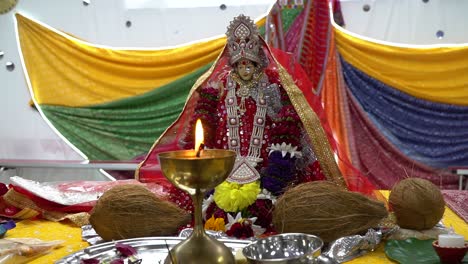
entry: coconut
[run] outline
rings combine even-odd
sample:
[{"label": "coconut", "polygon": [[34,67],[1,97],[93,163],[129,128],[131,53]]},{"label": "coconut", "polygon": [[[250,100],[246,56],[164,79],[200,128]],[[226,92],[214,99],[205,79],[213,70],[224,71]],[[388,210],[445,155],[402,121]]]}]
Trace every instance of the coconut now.
[{"label": "coconut", "polygon": [[116,186],[107,191],[100,197],[92,211],[89,221],[97,233],[105,240],[114,240],[150,236],[163,236],[176,234],[179,227],[188,223],[191,219],[189,214],[172,203],[159,198],[143,186],[130,184]]},{"label": "coconut", "polygon": [[431,182],[427,180],[419,178],[407,178],[397,183],[392,189],[389,199],[389,203],[394,212],[397,222],[400,227],[408,229],[421,230],[430,229],[436,225],[441,219],[444,213],[445,208],[445,204],[443,196],[439,188]]},{"label": "coconut", "polygon": [[327,182],[317,181],[315,182],[303,183],[286,191],[278,200],[273,211],[273,224],[276,230],[281,233],[304,233],[316,235],[326,242],[329,242],[341,237],[350,235],[359,234],[366,231],[370,228],[378,226],[379,222],[388,215],[388,213],[383,203],[369,198],[359,193],[351,192],[343,190],[336,186]]}]

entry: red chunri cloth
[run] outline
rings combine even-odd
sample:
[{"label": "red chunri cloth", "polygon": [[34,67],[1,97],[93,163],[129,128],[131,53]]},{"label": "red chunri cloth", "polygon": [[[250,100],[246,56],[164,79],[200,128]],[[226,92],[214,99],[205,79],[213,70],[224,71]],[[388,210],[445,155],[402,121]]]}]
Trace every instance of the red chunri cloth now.
[{"label": "red chunri cloth", "polygon": [[442,193],[445,200],[447,206],[452,210],[461,218],[466,222],[468,222],[468,191],[460,190],[443,190]]}]

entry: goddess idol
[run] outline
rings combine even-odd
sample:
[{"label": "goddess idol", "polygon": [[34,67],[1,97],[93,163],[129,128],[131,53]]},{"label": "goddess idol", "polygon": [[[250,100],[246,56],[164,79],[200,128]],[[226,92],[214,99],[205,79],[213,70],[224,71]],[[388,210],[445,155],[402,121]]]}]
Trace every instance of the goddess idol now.
[{"label": "goddess idol", "polygon": [[[224,49],[210,69],[195,83],[190,92],[184,108],[179,117],[155,143],[137,172],[138,179],[145,182],[154,181],[164,184],[165,178],[157,169],[157,153],[169,150],[194,149],[194,127],[196,120],[201,119],[204,130],[204,148],[235,150],[237,156],[234,168],[227,180],[216,188],[213,195],[205,200],[205,219],[213,217],[224,219],[226,223],[235,218],[245,218],[254,217],[263,229],[268,229],[270,225],[268,218],[264,219],[255,213],[260,205],[265,209],[271,209],[275,197],[282,194],[288,186],[311,180],[328,180],[345,189],[346,184],[341,174],[324,131],[317,116],[310,106],[293,78],[277,60],[271,50],[260,36],[257,27],[249,17],[240,14],[229,25],[227,31],[227,43]],[[183,207],[184,200],[180,194],[174,196],[174,201]]]}]

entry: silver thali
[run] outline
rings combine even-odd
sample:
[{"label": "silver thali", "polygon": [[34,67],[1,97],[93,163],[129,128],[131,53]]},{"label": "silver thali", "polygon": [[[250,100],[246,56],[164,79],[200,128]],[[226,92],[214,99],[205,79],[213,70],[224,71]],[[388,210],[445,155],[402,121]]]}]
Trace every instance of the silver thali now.
[{"label": "silver thali", "polygon": [[[95,258],[101,260],[112,259],[110,258],[117,257],[118,253],[115,248],[115,242],[121,243],[125,245],[131,246],[137,250],[138,258],[142,260],[141,264],[163,264],[165,259],[168,254],[168,249],[170,249],[177,244],[185,239],[180,237],[146,237],[142,238],[136,238],[103,243],[88,247],[83,250],[73,253],[55,262],[55,264],[80,264],[82,259],[86,259]],[[251,243],[251,241],[246,240],[224,239],[217,239],[231,249],[234,255],[239,250]]]}]

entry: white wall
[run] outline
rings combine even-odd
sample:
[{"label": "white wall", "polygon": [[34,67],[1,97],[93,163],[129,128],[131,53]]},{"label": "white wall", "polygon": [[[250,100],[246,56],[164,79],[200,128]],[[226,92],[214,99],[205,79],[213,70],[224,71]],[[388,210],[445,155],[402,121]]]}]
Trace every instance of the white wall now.
[{"label": "white wall", "polygon": [[[464,43],[468,43],[468,1],[464,0],[342,0],[341,4],[344,16],[345,28],[353,32],[369,37],[381,40],[397,43],[426,45],[424,44]],[[439,30],[444,32],[443,38],[438,38],[436,34]],[[363,10],[366,4],[370,8],[367,12]]]}]

